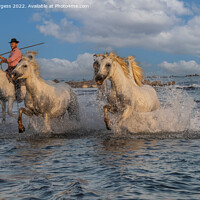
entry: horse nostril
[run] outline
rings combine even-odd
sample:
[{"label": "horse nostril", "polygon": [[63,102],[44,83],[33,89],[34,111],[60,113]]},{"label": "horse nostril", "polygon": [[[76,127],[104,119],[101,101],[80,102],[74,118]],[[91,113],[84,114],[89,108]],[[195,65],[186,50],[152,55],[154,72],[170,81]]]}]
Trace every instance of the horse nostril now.
[{"label": "horse nostril", "polygon": [[98,85],[102,85],[103,82],[105,78],[99,75],[97,75],[95,79],[95,80],[97,84]]},{"label": "horse nostril", "polygon": [[95,81],[97,82],[98,81],[102,81],[103,80],[102,76],[98,76],[100,75],[96,76]]}]

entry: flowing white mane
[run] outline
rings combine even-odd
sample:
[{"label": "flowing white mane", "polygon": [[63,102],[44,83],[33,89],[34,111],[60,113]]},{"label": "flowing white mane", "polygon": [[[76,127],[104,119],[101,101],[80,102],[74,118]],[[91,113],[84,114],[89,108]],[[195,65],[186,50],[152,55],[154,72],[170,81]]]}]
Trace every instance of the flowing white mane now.
[{"label": "flowing white mane", "polygon": [[135,61],[135,57],[131,56],[126,58],[122,58],[114,53],[112,51],[111,53],[99,54],[93,55],[97,57],[93,65],[94,69],[95,80],[97,84],[101,86],[103,84],[109,79],[111,83],[111,86],[108,93],[103,92],[107,97],[107,103],[109,104],[103,106],[104,112],[104,121],[106,125],[107,129],[111,130],[111,125],[108,113],[109,111],[111,114],[118,113],[119,115],[118,130],[121,131],[123,126],[128,119],[136,113],[151,112],[159,108],[160,104],[155,90],[152,86],[142,85],[142,78],[143,80],[142,70]]},{"label": "flowing white mane", "polygon": [[[134,56],[130,56],[126,58],[122,58],[114,53],[115,52],[110,52],[112,53],[105,53],[105,55],[99,54],[95,55],[98,56],[102,56],[106,58],[109,58],[118,63],[122,69],[126,77],[130,79],[130,78],[133,77],[135,81],[138,86],[142,86],[143,74],[142,68],[137,65],[139,64],[135,61],[135,57]],[[128,66],[129,62],[131,66],[131,71],[130,71]],[[132,77],[131,75],[130,73],[134,74]]]},{"label": "flowing white mane", "polygon": [[134,78],[136,83],[138,86],[142,86],[143,85],[142,82],[143,78],[144,78],[142,69],[135,60],[135,57],[133,56],[128,56],[127,59],[129,62],[131,66],[132,70],[133,78]]},{"label": "flowing white mane", "polygon": [[34,67],[34,71],[36,75],[40,78],[41,78],[40,71],[40,67],[35,58],[36,54],[37,56],[37,51],[27,51],[25,55],[22,55],[22,61],[25,60],[23,61],[27,61]]}]

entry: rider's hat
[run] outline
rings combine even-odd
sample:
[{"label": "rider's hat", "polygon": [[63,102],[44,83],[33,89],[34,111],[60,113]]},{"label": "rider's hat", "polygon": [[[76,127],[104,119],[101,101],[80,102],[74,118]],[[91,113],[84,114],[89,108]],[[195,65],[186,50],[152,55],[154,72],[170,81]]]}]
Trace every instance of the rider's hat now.
[{"label": "rider's hat", "polygon": [[8,43],[16,42],[14,43],[18,43],[20,42],[15,39],[17,38],[12,38],[10,42]]}]

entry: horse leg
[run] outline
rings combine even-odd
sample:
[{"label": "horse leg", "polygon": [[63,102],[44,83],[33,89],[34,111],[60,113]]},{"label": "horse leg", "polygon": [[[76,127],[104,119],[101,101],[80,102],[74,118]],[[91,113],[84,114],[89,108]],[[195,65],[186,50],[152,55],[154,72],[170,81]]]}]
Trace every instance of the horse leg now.
[{"label": "horse leg", "polygon": [[130,106],[127,106],[124,111],[120,118],[118,126],[120,130],[121,129],[123,122],[130,116],[131,112],[132,111]]},{"label": "horse leg", "polygon": [[72,106],[74,107],[70,107],[66,110],[68,110],[69,118],[71,120],[75,119],[78,123],[80,120],[79,112],[79,108],[77,107]]},{"label": "horse leg", "polygon": [[73,93],[70,95],[72,96],[72,100],[69,105],[67,109],[69,115],[69,119],[71,120],[75,119],[78,123],[80,121],[79,108],[78,100],[75,94]]},{"label": "horse leg", "polygon": [[51,132],[52,131],[50,125],[50,119],[48,115],[49,114],[45,114],[44,118],[45,130],[43,131],[44,133]]},{"label": "horse leg", "polygon": [[32,111],[27,108],[20,108],[19,110],[18,123],[19,133],[23,133],[25,130],[25,128],[22,123],[22,113],[27,114],[25,115],[32,116],[33,115]]},{"label": "horse leg", "polygon": [[77,122],[80,121],[79,112],[77,108],[68,108],[69,119],[72,120],[74,120],[74,118]]},{"label": "horse leg", "polygon": [[104,121],[106,125],[106,127],[108,130],[112,130],[111,129],[109,125],[110,118],[109,120],[107,113],[111,108],[111,106],[110,105],[106,105],[102,108],[104,109]]},{"label": "horse leg", "polygon": [[15,100],[14,98],[10,99],[8,101],[8,115],[10,115],[10,116],[15,118],[16,119],[17,119],[17,115],[12,113],[13,105],[13,104]]},{"label": "horse leg", "polygon": [[6,102],[5,101],[1,101],[2,107],[2,113],[3,117],[2,122],[5,122],[6,116]]}]

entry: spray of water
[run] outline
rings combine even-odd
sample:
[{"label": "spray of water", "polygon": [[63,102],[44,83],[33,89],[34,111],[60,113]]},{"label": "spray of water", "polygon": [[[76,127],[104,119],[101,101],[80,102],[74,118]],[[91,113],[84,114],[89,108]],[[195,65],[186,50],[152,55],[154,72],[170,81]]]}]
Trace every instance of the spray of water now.
[{"label": "spray of water", "polygon": [[[51,127],[54,134],[72,134],[80,135],[84,132],[86,133],[92,130],[98,131],[99,130],[106,130],[105,127],[102,114],[103,114],[102,111],[98,105],[102,102],[97,103],[96,99],[96,95],[95,92],[85,91],[79,91],[79,93],[78,100],[79,104],[80,122],[72,121],[70,121],[67,112],[66,115],[62,118],[56,119],[52,119],[51,122]],[[44,119],[41,117],[39,117],[34,116],[28,121],[25,119],[24,120],[25,125],[28,127],[26,133],[27,131],[31,132],[35,132],[40,133],[44,128]],[[24,116],[24,119],[28,117]]]},{"label": "spray of water", "polygon": [[[161,108],[157,111],[146,113],[139,113],[133,112],[132,114],[123,125],[124,130],[128,130],[128,133],[134,134],[141,133],[149,133],[152,135],[160,134],[161,132],[165,132],[172,133],[170,132],[196,131],[200,131],[200,113],[192,97],[190,97],[186,91],[178,89],[174,87],[163,87],[158,90],[158,94],[161,104]],[[105,98],[101,98],[93,91],[86,90],[84,91],[78,91],[78,98],[80,109],[80,117],[81,119],[79,123],[69,121],[67,114],[64,118],[52,120],[51,125],[54,134],[78,134],[87,135],[88,132],[100,135],[104,133],[111,135],[114,133],[118,133],[117,123],[120,116],[116,115],[109,114],[112,131],[107,131],[105,126],[103,114],[103,107],[106,103]],[[23,115],[23,119],[26,130],[26,135],[41,134],[44,127],[44,121],[42,117],[34,117],[30,119],[27,116]],[[1,124],[1,131],[4,136],[12,134],[14,138],[18,131],[17,127],[17,123],[15,119],[9,118],[5,124]],[[122,136],[126,132],[122,131]]]},{"label": "spray of water", "polygon": [[[196,130],[200,128],[200,126],[197,127],[198,118],[197,118],[200,114],[196,108],[196,104],[193,99],[193,98],[189,96],[186,92],[182,90],[178,90],[173,87],[164,87],[159,95],[161,103],[161,108],[153,112],[141,113],[136,112],[132,112],[132,114],[123,125],[123,128],[127,129],[131,133],[136,133],[143,132],[147,133],[170,132],[180,132],[190,130]],[[117,128],[117,123],[116,116],[109,115],[112,120],[111,124],[114,131],[118,132]]]}]

